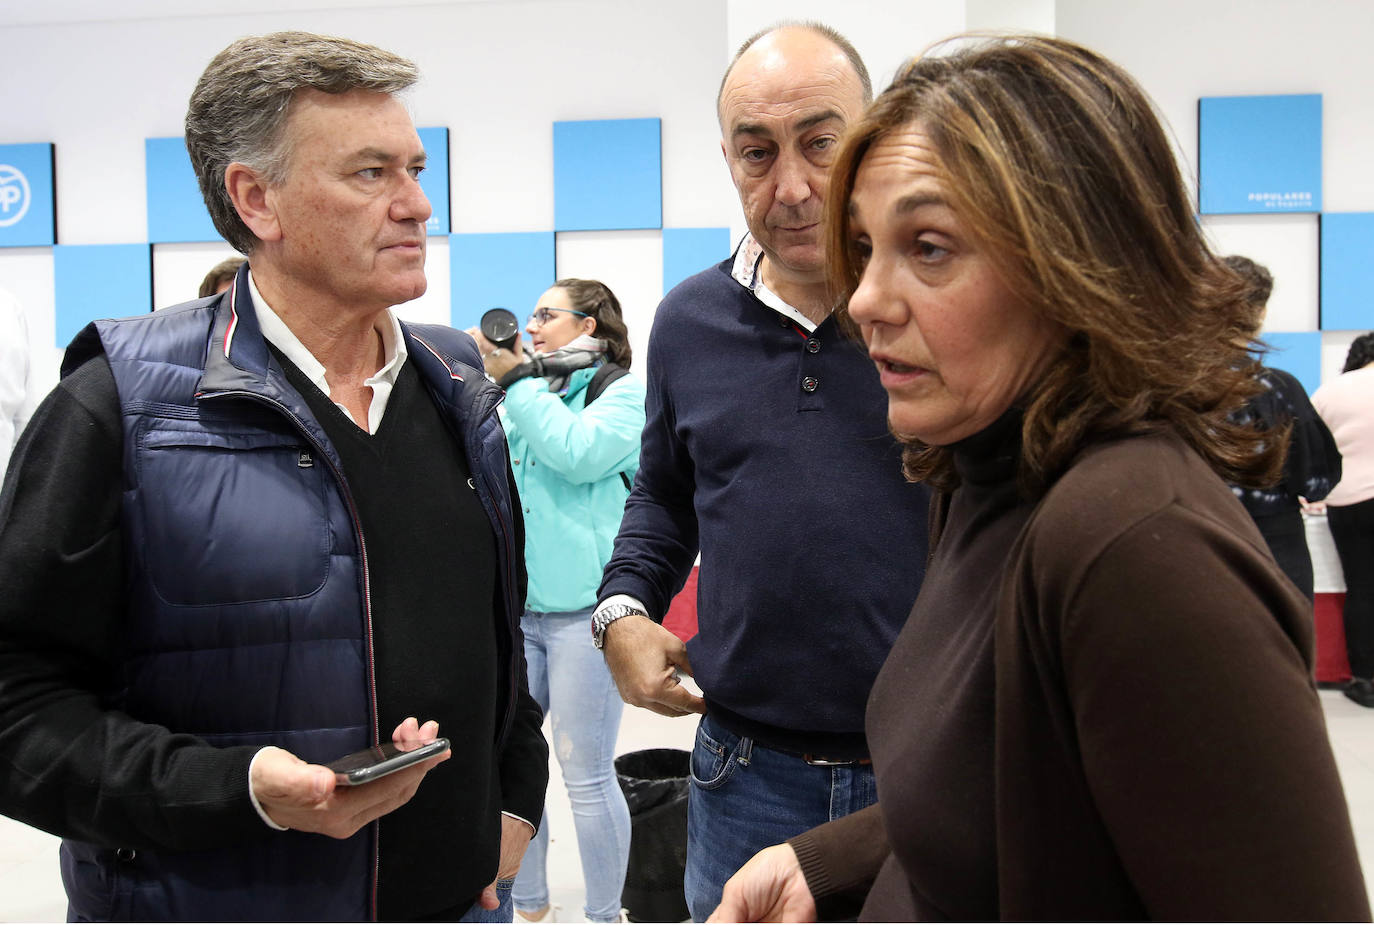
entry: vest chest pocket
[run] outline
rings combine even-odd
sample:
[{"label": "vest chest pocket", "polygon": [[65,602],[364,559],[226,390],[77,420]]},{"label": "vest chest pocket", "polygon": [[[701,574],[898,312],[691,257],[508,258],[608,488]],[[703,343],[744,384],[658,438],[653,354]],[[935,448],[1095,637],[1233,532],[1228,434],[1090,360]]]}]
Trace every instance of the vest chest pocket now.
[{"label": "vest chest pocket", "polygon": [[298,436],[257,431],[240,432],[186,426],[145,431],[138,441],[136,483],[126,496],[125,513],[153,589],[165,602],[178,605],[214,605],[299,598],[320,590],[329,572],[331,537],[327,491],[328,467],[318,463]]}]

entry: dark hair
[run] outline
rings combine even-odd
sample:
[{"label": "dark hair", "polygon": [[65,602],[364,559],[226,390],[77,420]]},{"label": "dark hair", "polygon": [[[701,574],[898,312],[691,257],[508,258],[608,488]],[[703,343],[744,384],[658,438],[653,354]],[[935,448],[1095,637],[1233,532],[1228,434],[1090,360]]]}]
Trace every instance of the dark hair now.
[{"label": "dark hair", "polygon": [[718,115],[725,87],[731,72],[742,56],[758,41],[769,34],[791,28],[809,31],[819,35],[833,44],[842,52],[852,67],[861,84],[863,104],[867,105],[872,99],[873,94],[870,76],[858,52],[849,40],[833,28],[817,21],[789,21],[776,23],[753,34],[739,47],[722,77],[718,90],[716,108]]},{"label": "dark hair", "polygon": [[1247,302],[1251,305],[1253,311],[1252,330],[1256,336],[1262,324],[1266,307],[1273,289],[1273,276],[1266,267],[1243,255],[1231,255],[1222,258],[1222,263],[1244,280],[1248,288]]},{"label": "dark hair", "polygon": [[1374,363],[1374,331],[1357,336],[1349,348],[1342,373],[1348,372],[1363,368],[1371,363]]},{"label": "dark hair", "polygon": [[241,220],[225,187],[225,171],[232,162],[244,163],[267,182],[275,184],[285,179],[291,141],[285,129],[297,91],[308,88],[336,95],[358,89],[393,94],[412,86],[419,77],[414,63],[373,46],[346,39],[289,31],[238,39],[214,57],[198,81],[191,96],[185,123],[185,142],[204,199],[217,231],[239,252],[250,254],[258,240]]},{"label": "dark hair", "polygon": [[574,309],[591,317],[597,322],[593,336],[606,341],[605,355],[607,360],[627,369],[631,366],[632,354],[627,328],[622,315],[620,303],[612,291],[603,283],[597,280],[566,278],[555,281],[552,287],[565,291]]},{"label": "dark hair", "polygon": [[[1107,437],[1173,429],[1230,483],[1271,483],[1282,461],[1286,442],[1227,420],[1257,390],[1257,364],[1244,348],[1248,334],[1248,287],[1210,252],[1197,223],[1169,141],[1144,92],[1119,66],[1065,39],[1002,35],[949,53],[910,61],[846,136],[832,173],[832,193],[827,199],[827,257],[832,285],[843,304],[856,289],[863,269],[850,234],[848,207],[858,167],[875,140],[903,128],[918,127],[936,146],[952,207],[989,252],[1004,283],[1068,336],[1045,372],[1025,396],[1020,482],[1025,492],[1040,493],[1058,477],[1087,443]],[[949,451],[905,436],[907,475],[947,489],[958,483]]]},{"label": "dark hair", "polygon": [[202,298],[214,295],[218,292],[221,286],[232,281],[246,258],[239,256],[235,256],[224,260],[214,266],[207,274],[200,285],[198,296]]}]

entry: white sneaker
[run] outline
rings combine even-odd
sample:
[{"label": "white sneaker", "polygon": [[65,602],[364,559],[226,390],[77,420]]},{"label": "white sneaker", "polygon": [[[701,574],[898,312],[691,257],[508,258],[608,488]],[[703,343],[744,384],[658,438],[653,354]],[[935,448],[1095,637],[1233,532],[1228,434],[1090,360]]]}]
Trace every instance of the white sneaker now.
[{"label": "white sneaker", "polygon": [[539,916],[534,917],[519,909],[515,910],[515,922],[544,923],[553,923],[558,921],[557,912],[560,908],[557,904],[548,904]]}]

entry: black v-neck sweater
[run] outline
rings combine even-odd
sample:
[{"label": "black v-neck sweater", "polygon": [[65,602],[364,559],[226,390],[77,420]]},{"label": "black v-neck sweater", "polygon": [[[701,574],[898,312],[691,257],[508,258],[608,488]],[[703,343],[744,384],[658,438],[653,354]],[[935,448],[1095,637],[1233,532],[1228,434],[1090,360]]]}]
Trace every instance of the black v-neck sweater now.
[{"label": "black v-neck sweater", "polygon": [[379,919],[409,920],[467,907],[495,873],[500,835],[500,790],[494,746],[499,680],[495,606],[497,558],[493,531],[470,482],[471,473],[458,439],[449,430],[411,363],[403,365],[376,434],[363,430],[275,349],[289,380],[308,402],[340,457],[363,534],[375,664],[377,719],[383,741],[404,718],[434,719],[452,743],[454,757],[431,770],[410,802],[381,820],[379,835]]}]

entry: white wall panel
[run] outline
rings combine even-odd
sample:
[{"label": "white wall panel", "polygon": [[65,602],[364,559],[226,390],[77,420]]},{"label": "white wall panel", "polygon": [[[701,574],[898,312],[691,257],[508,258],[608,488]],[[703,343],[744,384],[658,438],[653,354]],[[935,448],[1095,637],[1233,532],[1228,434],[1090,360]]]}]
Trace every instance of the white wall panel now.
[{"label": "white wall panel", "polygon": [[207,273],[226,258],[242,256],[225,242],[213,243],[177,243],[157,244],[153,246],[153,305],[157,310],[169,307],[197,298],[200,286]]},{"label": "white wall panel", "polygon": [[397,306],[397,313],[400,318],[411,322],[449,325],[451,320],[450,288],[450,242],[448,236],[429,236],[426,242],[426,276],[428,285],[425,294],[419,298]]},{"label": "white wall panel", "polygon": [[1349,349],[1354,340],[1363,332],[1355,331],[1337,331],[1323,333],[1321,358],[1322,380],[1324,384],[1341,374]]},{"label": "white wall panel", "polygon": [[30,350],[30,366],[29,381],[32,394],[26,399],[30,411],[57,381],[62,351],[55,342],[55,308],[53,296],[53,261],[51,248],[0,248],[0,287],[10,292],[20,303],[25,314]]},{"label": "white wall panel", "polygon": [[1274,277],[1274,287],[1269,303],[1263,330],[1288,332],[1317,330],[1318,324],[1318,281],[1317,265],[1313,258],[1318,249],[1318,219],[1310,213],[1260,216],[1203,216],[1202,224],[1218,255],[1240,254],[1266,266]]},{"label": "white wall panel", "polygon": [[1045,34],[1055,34],[1055,0],[967,0],[965,28],[975,31],[999,31],[1012,29]]},{"label": "white wall panel", "polygon": [[[598,279],[609,287],[620,302],[628,330],[637,372],[643,373],[649,334],[654,313],[662,297],[662,235],[656,231],[604,231],[600,232],[561,232],[556,237],[556,269],[558,278],[572,277]],[[523,322],[535,305],[512,309]]]}]

